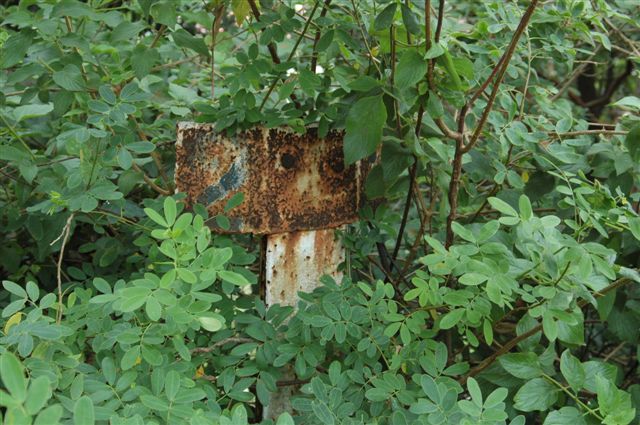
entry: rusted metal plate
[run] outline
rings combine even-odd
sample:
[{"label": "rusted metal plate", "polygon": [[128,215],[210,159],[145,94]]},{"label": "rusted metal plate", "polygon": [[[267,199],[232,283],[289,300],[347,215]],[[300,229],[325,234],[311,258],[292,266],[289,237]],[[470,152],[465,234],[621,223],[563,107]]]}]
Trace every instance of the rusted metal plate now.
[{"label": "rusted metal plate", "polygon": [[299,298],[298,292],[312,292],[319,284],[320,278],[324,275],[331,275],[338,283],[342,278],[342,273],[337,270],[339,264],[344,261],[344,250],[340,240],[336,238],[334,228],[314,231],[304,231],[267,235],[266,270],[266,305],[278,304],[295,306]]},{"label": "rusted metal plate", "polygon": [[[342,146],[343,132],[331,131],[324,140],[318,138],[317,129],[311,128],[303,136],[282,128],[273,129],[257,128],[240,132],[230,137],[215,133],[212,124],[179,123],[177,128],[176,159],[176,181],[178,190],[188,193],[188,203],[199,203],[207,206],[211,217],[224,213],[230,220],[230,230],[219,229],[213,219],[208,222],[211,227],[220,232],[266,234],[337,227],[355,221],[362,201],[363,182],[374,158],[348,167],[344,166]],[[230,198],[238,192],[244,193],[244,203],[225,213],[224,208]]]}]

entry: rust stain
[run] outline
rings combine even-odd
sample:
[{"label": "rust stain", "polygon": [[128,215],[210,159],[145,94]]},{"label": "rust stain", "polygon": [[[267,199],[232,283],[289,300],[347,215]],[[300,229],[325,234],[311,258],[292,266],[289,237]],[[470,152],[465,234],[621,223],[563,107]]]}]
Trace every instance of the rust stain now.
[{"label": "rust stain", "polygon": [[303,231],[275,234],[267,236],[266,276],[267,282],[266,300],[268,305],[278,303],[284,305],[296,305],[298,298],[297,291],[310,292],[317,287],[321,276],[328,274],[339,280],[342,274],[336,270],[338,265],[344,260],[344,251],[339,240],[335,238],[335,232],[332,228],[314,231]]},{"label": "rust stain", "polygon": [[[200,203],[206,205],[212,218],[223,213],[230,219],[231,227],[227,232],[218,228],[214,219],[207,224],[220,232],[268,234],[337,227],[356,220],[362,197],[360,193],[365,178],[372,165],[372,160],[365,160],[345,168],[342,149],[343,131],[332,131],[323,139],[319,139],[316,128],[310,128],[303,136],[282,128],[273,129],[257,128],[241,132],[231,137],[215,133],[212,124],[179,123],[176,147],[176,182],[178,190],[187,193],[189,204]],[[225,213],[224,208],[230,198],[238,192],[244,193],[244,203]]]}]

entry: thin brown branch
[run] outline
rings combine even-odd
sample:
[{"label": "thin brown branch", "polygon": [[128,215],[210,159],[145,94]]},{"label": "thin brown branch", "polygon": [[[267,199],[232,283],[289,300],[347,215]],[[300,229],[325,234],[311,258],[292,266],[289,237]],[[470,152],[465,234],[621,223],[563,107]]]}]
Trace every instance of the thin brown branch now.
[{"label": "thin brown branch", "polygon": [[444,18],[445,0],[439,0],[438,16],[437,21],[435,36],[434,40],[437,44],[440,40],[443,22]]},{"label": "thin brown branch", "polygon": [[[281,62],[279,58],[275,44],[272,42],[267,46],[273,61],[276,64],[280,64]],[[260,22],[260,17],[261,15],[256,3],[255,0],[247,0],[250,6],[253,15],[257,22]]]},{"label": "thin brown branch", "polygon": [[153,190],[162,195],[166,196],[171,195],[171,191],[170,191],[159,186],[134,162],[132,164],[132,168],[136,171],[142,174],[142,176],[144,180]]},{"label": "thin brown branch", "polygon": [[[319,5],[319,1],[316,1],[312,10],[309,15],[302,32],[298,38],[287,58],[287,63],[292,59],[300,44],[302,39],[306,34],[314,15]],[[262,110],[270,96],[273,91],[277,85],[281,78],[279,77],[274,80],[274,81],[268,90],[259,107],[259,110]],[[290,97],[298,109],[300,106],[297,101],[296,96],[292,93]]]},{"label": "thin brown branch", "polygon": [[[310,70],[311,72],[316,73],[317,62],[318,58],[317,46],[319,41],[321,37],[321,28],[319,27],[316,31],[314,38],[312,49],[312,54]],[[329,9],[332,0],[325,0],[323,7],[320,14],[320,19],[325,17]]]},{"label": "thin brown branch", "polygon": [[417,158],[414,158],[414,162],[412,166],[409,171],[409,186],[405,202],[403,214],[398,233],[395,246],[392,255],[394,262],[397,258],[404,234],[405,229],[411,204],[416,171],[418,162]]},{"label": "thin brown branch", "polygon": [[464,144],[462,140],[456,141],[456,146],[453,163],[452,164],[452,173],[450,181],[448,194],[449,208],[449,213],[447,217],[446,228],[446,236],[445,247],[448,248],[453,244],[454,237],[452,227],[452,225],[456,218],[457,210],[458,193],[462,169],[462,158],[464,154]]},{"label": "thin brown branch", "polygon": [[151,49],[155,48],[155,47],[159,41],[166,30],[168,28],[164,25],[161,25],[161,26],[157,32],[150,46]]},{"label": "thin brown branch", "polygon": [[584,130],[565,132],[564,133],[548,132],[548,135],[551,137],[563,138],[570,137],[582,136],[587,135],[627,135],[629,131],[624,131],[604,129],[594,129],[592,130]]},{"label": "thin brown branch", "polygon": [[215,50],[217,37],[219,30],[220,25],[224,12],[225,8],[225,4],[221,3],[214,11],[215,17],[212,23],[211,32],[211,44],[210,49],[211,59],[210,64],[211,72],[210,70],[211,86],[211,99],[214,100],[215,98]]},{"label": "thin brown branch", "polygon": [[[452,172],[449,187],[449,213],[447,217],[445,246],[448,248],[452,245],[454,237],[452,229],[452,225],[456,218],[457,210],[457,201],[462,169],[462,158],[465,153],[469,152],[478,141],[498,93],[501,83],[517,45],[534,12],[539,0],[532,0],[522,17],[511,41],[507,49],[487,80],[481,86],[461,110],[458,121],[458,132],[462,138],[456,140],[456,148],[452,168]],[[464,138],[465,116],[476,100],[484,91],[495,77],[493,88],[481,117],[469,141],[465,145]]]},{"label": "thin brown branch", "polygon": [[478,140],[490,113],[500,88],[501,83],[520,39],[530,20],[538,4],[539,0],[532,0],[529,6],[522,17],[506,52],[504,53],[502,63],[499,70],[496,75],[492,91],[478,123],[469,141],[463,148],[463,153],[469,152]]}]

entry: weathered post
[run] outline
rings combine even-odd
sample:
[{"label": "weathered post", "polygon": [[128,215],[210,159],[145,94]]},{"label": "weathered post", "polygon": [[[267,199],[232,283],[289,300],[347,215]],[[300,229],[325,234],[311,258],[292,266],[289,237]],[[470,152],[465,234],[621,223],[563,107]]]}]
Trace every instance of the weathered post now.
[{"label": "weathered post", "polygon": [[[283,128],[268,129],[260,127],[240,132],[230,137],[215,133],[212,124],[185,123],[177,125],[176,162],[176,181],[178,190],[187,193],[189,203],[199,203],[206,206],[210,214],[209,225],[216,231],[224,233],[249,233],[267,235],[267,246],[265,256],[266,304],[297,305],[299,291],[310,292],[317,286],[321,275],[328,274],[339,280],[340,276],[337,267],[344,257],[344,249],[335,237],[334,229],[355,220],[362,201],[361,196],[364,179],[372,164],[365,160],[345,168],[342,150],[342,132],[332,131],[322,140],[314,127],[302,135]],[[272,397],[269,408],[265,410],[265,417],[275,418],[283,411],[290,410],[289,399],[293,389],[288,387]],[[245,195],[242,204],[225,213],[224,208],[228,200],[240,191]],[[223,213],[230,219],[230,229],[221,229],[213,218]]]}]

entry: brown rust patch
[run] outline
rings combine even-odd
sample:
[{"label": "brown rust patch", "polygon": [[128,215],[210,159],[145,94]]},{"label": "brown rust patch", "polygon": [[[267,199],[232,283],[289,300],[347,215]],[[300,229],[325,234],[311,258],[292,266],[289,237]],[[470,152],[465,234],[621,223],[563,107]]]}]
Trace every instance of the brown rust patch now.
[{"label": "brown rust patch", "polygon": [[[176,183],[179,190],[187,193],[189,204],[198,202],[207,206],[211,217],[224,213],[231,221],[231,232],[266,234],[337,227],[356,220],[363,196],[359,193],[371,164],[368,160],[345,168],[342,150],[343,132],[331,131],[324,140],[317,137],[317,129],[311,127],[304,136],[283,128],[273,129],[257,128],[239,133],[231,137],[214,133],[213,125],[207,124],[179,123],[178,128],[178,141],[176,149]],[[244,203],[225,213],[224,208],[229,199],[238,192],[244,192]],[[215,220],[210,220],[209,225],[217,230]]]},{"label": "brown rust patch", "polygon": [[266,299],[268,306],[277,303],[285,305],[296,305],[298,298],[297,291],[310,292],[319,285],[320,278],[327,273],[338,281],[342,275],[336,268],[344,259],[344,251],[339,240],[335,238],[335,232],[332,228],[314,231],[303,231],[275,234],[267,236],[266,268]]}]

